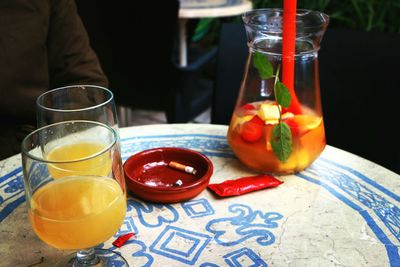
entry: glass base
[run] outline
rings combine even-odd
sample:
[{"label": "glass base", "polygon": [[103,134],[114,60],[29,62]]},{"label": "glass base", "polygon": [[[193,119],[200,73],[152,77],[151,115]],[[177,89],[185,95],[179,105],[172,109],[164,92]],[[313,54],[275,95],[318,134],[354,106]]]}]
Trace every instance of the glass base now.
[{"label": "glass base", "polygon": [[64,257],[53,266],[57,267],[89,267],[87,266],[96,267],[102,267],[115,266],[128,267],[129,265],[123,257],[117,252],[111,250],[96,248],[94,250],[96,257],[92,259],[80,263],[77,259],[77,252]]}]

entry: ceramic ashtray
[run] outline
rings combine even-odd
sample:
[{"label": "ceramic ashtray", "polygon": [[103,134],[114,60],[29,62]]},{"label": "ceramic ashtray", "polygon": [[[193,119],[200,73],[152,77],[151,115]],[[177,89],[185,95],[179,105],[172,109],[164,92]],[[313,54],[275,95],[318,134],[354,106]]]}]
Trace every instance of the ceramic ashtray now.
[{"label": "ceramic ashtray", "polygon": [[125,177],[127,186],[134,195],[146,201],[161,203],[171,203],[184,201],[193,198],[206,188],[213,172],[213,164],[206,156],[196,151],[184,148],[168,147],[154,148],[140,152],[132,156],[125,161],[124,166]]}]

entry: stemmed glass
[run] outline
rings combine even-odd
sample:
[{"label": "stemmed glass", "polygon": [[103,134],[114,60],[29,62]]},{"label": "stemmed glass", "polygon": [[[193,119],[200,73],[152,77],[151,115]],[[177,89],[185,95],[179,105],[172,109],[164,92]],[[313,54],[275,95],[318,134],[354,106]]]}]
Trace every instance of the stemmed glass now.
[{"label": "stemmed glass", "polygon": [[51,90],[44,93],[37,98],[37,126],[40,127],[62,121],[77,120],[85,120],[101,122],[112,127],[118,131],[118,122],[116,108],[113,93],[106,88],[93,85],[72,85]]},{"label": "stemmed glass", "polygon": [[124,266],[128,266],[125,260],[118,254],[111,251],[98,249],[93,247],[112,237],[123,223],[126,212],[126,190],[122,166],[122,162],[117,142],[118,138],[115,130],[107,125],[97,122],[76,120],[52,124],[38,129],[27,136],[22,143],[22,159],[25,191],[31,224],[38,237],[47,244],[53,247],[64,250],[78,250],[77,253],[61,260],[57,266],[107,266],[111,264]]}]

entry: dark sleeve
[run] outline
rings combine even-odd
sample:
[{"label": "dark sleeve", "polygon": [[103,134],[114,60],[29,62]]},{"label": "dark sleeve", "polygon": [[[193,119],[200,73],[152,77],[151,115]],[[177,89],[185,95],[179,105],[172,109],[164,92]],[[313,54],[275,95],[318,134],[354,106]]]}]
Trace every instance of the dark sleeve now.
[{"label": "dark sleeve", "polygon": [[108,81],[101,68],[100,64],[96,55],[90,46],[88,35],[77,12],[75,0],[51,0],[51,13],[48,36],[48,47],[50,88],[73,84],[93,84],[103,86],[108,86]]}]

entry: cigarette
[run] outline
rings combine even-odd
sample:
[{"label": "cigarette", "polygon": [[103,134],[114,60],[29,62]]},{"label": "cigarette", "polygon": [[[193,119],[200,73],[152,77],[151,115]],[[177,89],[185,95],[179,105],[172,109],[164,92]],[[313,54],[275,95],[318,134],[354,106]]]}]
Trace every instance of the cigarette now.
[{"label": "cigarette", "polygon": [[170,161],[168,165],[173,168],[176,169],[195,175],[197,172],[198,171],[193,168],[193,167],[185,165],[172,161]]},{"label": "cigarette", "polygon": [[180,179],[176,181],[175,184],[177,186],[182,186],[183,183],[182,180],[181,181]]}]

